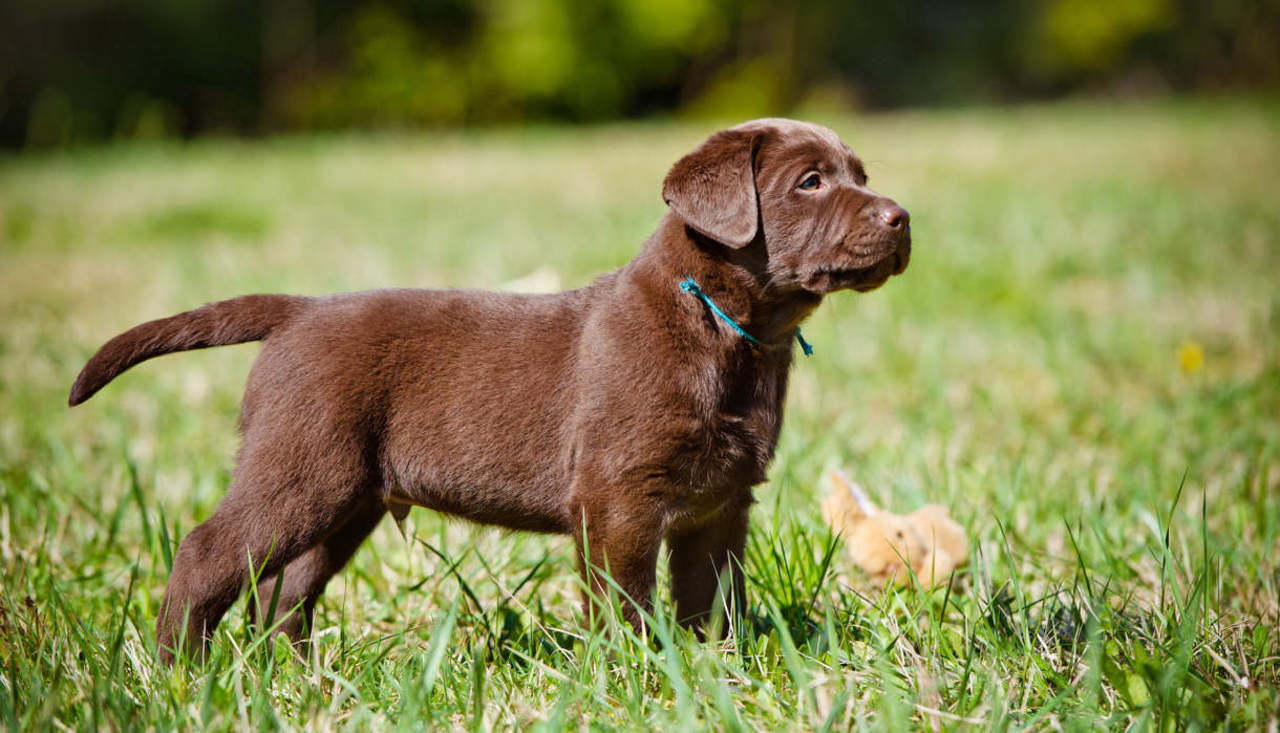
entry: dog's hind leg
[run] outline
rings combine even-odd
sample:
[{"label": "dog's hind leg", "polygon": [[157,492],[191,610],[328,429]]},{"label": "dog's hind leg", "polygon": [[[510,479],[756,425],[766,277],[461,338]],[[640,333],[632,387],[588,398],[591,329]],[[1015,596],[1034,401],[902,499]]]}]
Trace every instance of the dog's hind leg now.
[{"label": "dog's hind leg", "polygon": [[286,634],[296,645],[309,638],[315,607],[329,580],[342,569],[377,525],[387,511],[386,505],[379,499],[370,499],[361,506],[341,528],[291,562],[281,572],[260,578],[249,611],[262,628],[274,628],[273,633]]},{"label": "dog's hind leg", "polygon": [[212,517],[191,531],[180,543],[157,621],[157,641],[163,662],[172,662],[180,640],[185,639],[187,652],[201,652],[226,610],[232,605],[252,576],[251,571],[267,578],[340,530],[377,495],[358,454],[333,451],[326,454],[300,449],[297,444],[251,440],[248,435],[228,494]]}]

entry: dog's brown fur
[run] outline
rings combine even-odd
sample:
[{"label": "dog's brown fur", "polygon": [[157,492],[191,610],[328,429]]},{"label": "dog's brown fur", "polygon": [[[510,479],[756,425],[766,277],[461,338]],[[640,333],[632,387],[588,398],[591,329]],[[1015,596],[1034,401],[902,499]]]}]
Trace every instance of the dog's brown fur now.
[{"label": "dog's brown fur", "polygon": [[[243,440],[229,493],[214,514],[181,541],[159,616],[157,641],[168,659],[185,625],[194,641],[207,639],[250,575],[249,558],[262,565],[261,599],[270,598],[279,572],[283,629],[301,639],[323,588],[388,511],[402,517],[411,504],[510,529],[573,534],[579,545],[579,565],[590,586],[603,592],[605,566],[630,599],[624,613],[634,625],[651,602],[659,545],[667,540],[678,617],[698,625],[712,610],[722,574],[728,577],[729,602],[742,609],[741,557],[754,485],[763,481],[779,435],[794,330],[827,293],[839,289],[870,290],[905,268],[911,248],[907,212],[867,188],[862,163],[826,128],[785,120],[758,120],[715,134],[673,166],[663,185],[670,211],[633,262],[581,289],[542,297],[466,291],[385,290],[314,298],[273,295],[244,296],[138,326],[108,342],[88,363],[71,389],[70,404],[80,404],[127,367],[167,352],[257,340],[266,342],[249,377],[240,417]],[[764,347],[751,344],[678,286],[688,275]]]}]

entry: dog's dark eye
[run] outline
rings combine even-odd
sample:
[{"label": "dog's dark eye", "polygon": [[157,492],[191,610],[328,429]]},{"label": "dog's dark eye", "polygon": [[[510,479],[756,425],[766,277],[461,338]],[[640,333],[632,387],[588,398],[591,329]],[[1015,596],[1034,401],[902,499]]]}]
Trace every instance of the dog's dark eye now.
[{"label": "dog's dark eye", "polygon": [[821,184],[821,180],[819,175],[815,173],[808,176],[799,184],[798,188],[802,190],[815,190],[819,188]]}]

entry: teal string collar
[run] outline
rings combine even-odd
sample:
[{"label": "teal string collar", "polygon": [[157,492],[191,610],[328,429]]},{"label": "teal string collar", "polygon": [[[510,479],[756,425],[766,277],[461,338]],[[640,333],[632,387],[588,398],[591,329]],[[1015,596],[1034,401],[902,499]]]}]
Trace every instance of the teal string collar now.
[{"label": "teal string collar", "polygon": [[[688,276],[685,280],[680,283],[680,288],[683,292],[688,293],[704,302],[715,315],[725,322],[741,336],[749,342],[761,348],[778,348],[763,343],[744,329],[734,320],[719,308],[716,304],[698,285],[692,277]],[[803,337],[798,327],[794,334],[795,338],[800,345],[805,356],[810,356],[813,352],[813,348]]]}]

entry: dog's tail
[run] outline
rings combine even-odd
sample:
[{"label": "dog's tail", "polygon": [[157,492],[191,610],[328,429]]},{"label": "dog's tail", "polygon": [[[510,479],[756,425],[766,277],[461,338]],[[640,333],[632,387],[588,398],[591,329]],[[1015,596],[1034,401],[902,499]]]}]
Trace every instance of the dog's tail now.
[{"label": "dog's tail", "polygon": [[117,376],[142,361],[171,352],[234,344],[265,339],[273,329],[290,319],[309,298],[283,295],[249,295],[213,303],[173,316],[141,324],[113,338],[100,348],[88,362],[72,385],[68,402],[71,407],[82,403]]}]

